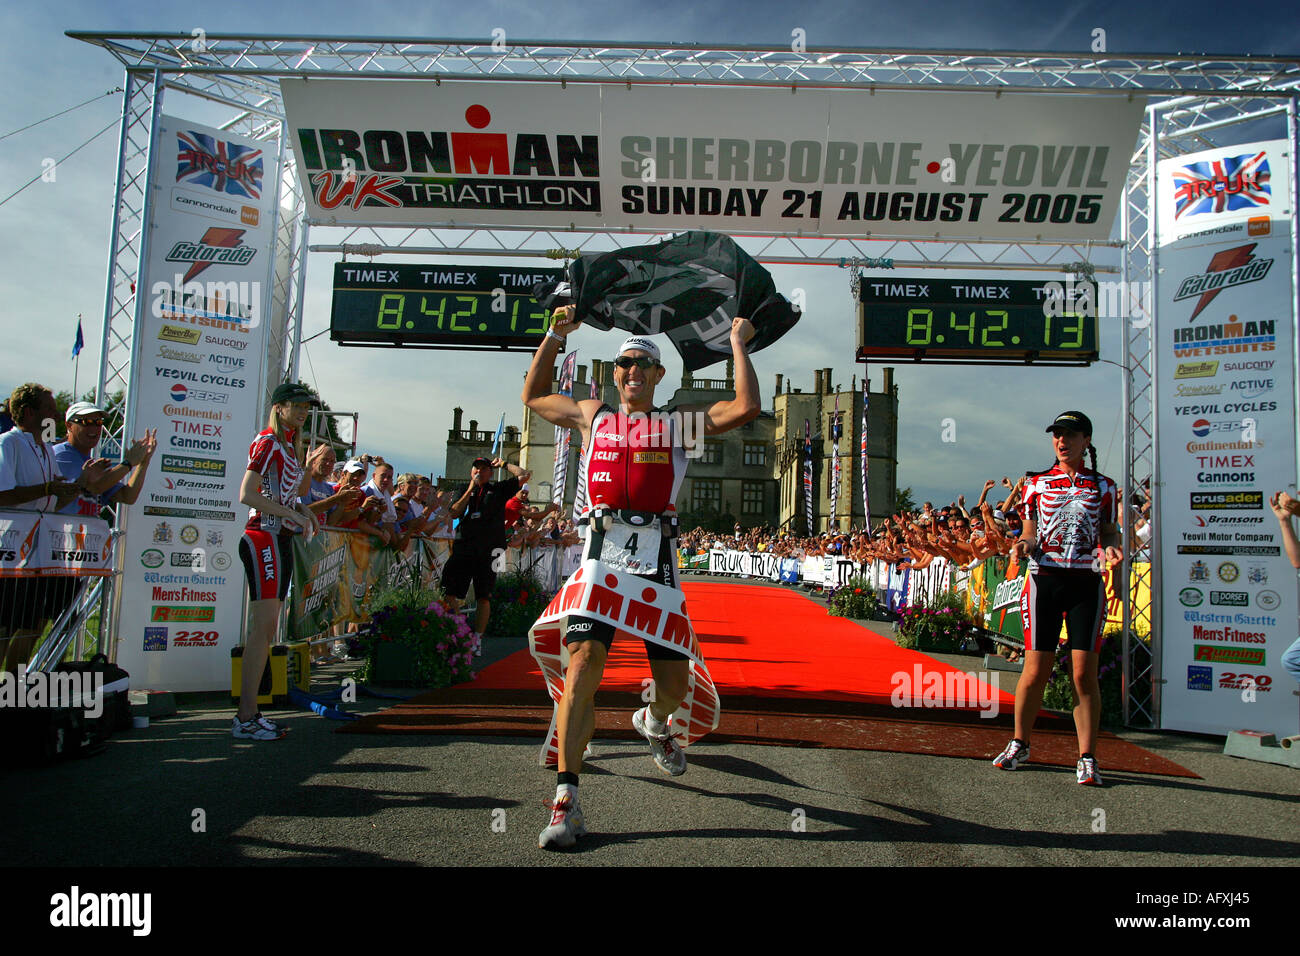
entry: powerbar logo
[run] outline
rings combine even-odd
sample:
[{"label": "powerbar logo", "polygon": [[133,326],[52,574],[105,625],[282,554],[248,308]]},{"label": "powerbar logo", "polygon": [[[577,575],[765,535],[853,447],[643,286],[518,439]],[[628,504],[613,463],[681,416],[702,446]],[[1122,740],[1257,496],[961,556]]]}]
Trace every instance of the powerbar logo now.
[{"label": "powerbar logo", "polygon": [[178,344],[197,345],[202,332],[198,329],[188,329],[166,323],[163,323],[158,333],[157,338],[162,341]]},{"label": "powerbar logo", "polygon": [[1220,251],[1213,256],[1205,272],[1187,277],[1182,280],[1174,297],[1175,302],[1195,296],[1201,296],[1189,319],[1194,320],[1213,300],[1222,290],[1262,280],[1268,274],[1274,259],[1255,259],[1252,254],[1258,243],[1251,243],[1246,245]]},{"label": "powerbar logo", "polygon": [[1214,663],[1239,664],[1261,666],[1265,664],[1265,653],[1264,649],[1213,646],[1209,645],[1195,645],[1194,660]]},{"label": "powerbar logo", "polygon": [[1206,361],[1208,362],[1179,363],[1175,373],[1175,379],[1209,377],[1215,376],[1219,365],[1219,361]]},{"label": "powerbar logo", "polygon": [[151,621],[155,623],[175,623],[212,622],[215,618],[215,608],[199,606],[155,606],[152,612]]}]

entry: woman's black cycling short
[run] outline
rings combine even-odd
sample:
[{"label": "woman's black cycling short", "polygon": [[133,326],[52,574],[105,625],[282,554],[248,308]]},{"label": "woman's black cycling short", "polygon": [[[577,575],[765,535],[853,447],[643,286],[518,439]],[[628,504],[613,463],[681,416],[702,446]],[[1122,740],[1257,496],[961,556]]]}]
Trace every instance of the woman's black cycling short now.
[{"label": "woman's black cycling short", "polygon": [[1089,571],[1063,571],[1047,572],[1041,571],[1029,575],[1021,597],[1021,616],[1026,650],[1056,652],[1063,621],[1066,627],[1070,649],[1096,653],[1100,651],[1102,629],[1106,618],[1105,580],[1103,576]]}]

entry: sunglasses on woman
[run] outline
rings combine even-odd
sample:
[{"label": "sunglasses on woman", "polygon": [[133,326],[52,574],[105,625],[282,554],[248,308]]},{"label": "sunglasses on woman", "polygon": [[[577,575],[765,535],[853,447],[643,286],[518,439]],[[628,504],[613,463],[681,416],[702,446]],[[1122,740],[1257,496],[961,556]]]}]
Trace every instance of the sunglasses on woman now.
[{"label": "sunglasses on woman", "polygon": [[648,370],[655,367],[658,367],[659,363],[653,359],[648,357],[640,357],[636,358],[625,356],[620,356],[615,360],[615,364],[620,368],[626,370],[634,366],[642,370]]}]

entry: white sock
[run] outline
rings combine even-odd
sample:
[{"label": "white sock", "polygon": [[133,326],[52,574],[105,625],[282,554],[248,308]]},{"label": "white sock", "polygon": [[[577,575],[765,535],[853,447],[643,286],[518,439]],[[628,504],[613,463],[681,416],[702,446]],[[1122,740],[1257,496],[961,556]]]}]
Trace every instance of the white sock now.
[{"label": "white sock", "polygon": [[661,721],[655,716],[648,706],[645,710],[644,722],[647,730],[656,735],[660,735],[664,733],[666,729],[666,721]]}]

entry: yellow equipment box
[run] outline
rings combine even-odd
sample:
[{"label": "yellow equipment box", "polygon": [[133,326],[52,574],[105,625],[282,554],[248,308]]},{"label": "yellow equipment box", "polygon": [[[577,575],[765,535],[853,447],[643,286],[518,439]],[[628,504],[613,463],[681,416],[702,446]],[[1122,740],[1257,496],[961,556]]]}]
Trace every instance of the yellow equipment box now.
[{"label": "yellow equipment box", "polygon": [[[273,645],[260,683],[257,701],[258,705],[282,706],[288,703],[289,687],[296,687],[304,693],[309,692],[310,680],[310,645],[306,642]],[[238,703],[242,678],[242,656],[244,648],[240,646],[232,649],[231,697],[233,703]]]}]

